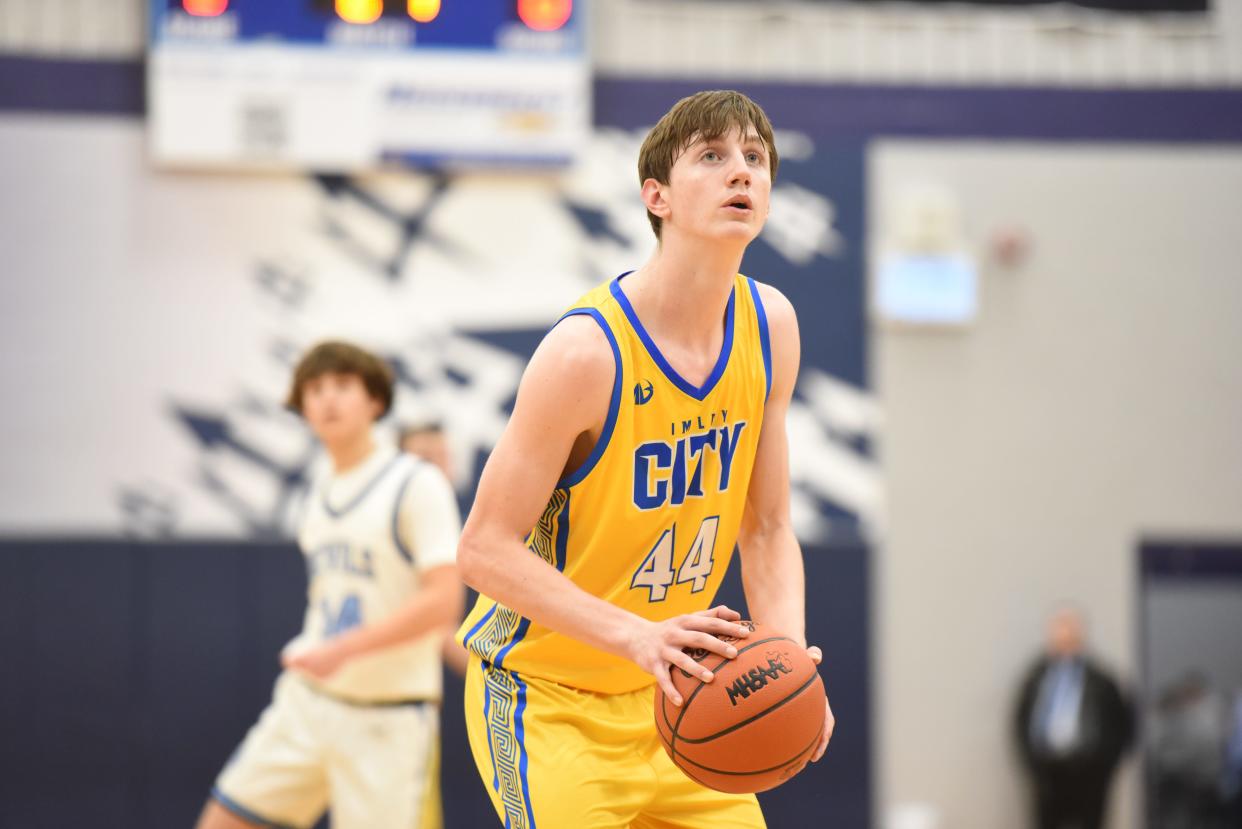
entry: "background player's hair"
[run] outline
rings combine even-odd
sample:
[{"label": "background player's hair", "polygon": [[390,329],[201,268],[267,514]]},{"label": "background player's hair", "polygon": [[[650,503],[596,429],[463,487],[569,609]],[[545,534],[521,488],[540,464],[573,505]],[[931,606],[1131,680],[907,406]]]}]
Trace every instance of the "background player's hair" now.
[{"label": "background player's hair", "polygon": [[361,379],[370,396],[383,405],[379,417],[385,416],[391,408],[394,391],[394,376],[391,368],[379,357],[353,344],[341,341],[325,341],[316,345],[305,354],[296,367],[285,404],[295,412],[302,413],[302,391],[306,382],[327,373],[355,374]]},{"label": "background player's hair", "polygon": [[440,434],[445,431],[444,424],[440,419],[429,419],[420,421],[405,423],[400,427],[397,441],[399,445],[404,443],[407,438],[427,434]]},{"label": "background player's hair", "polygon": [[[680,153],[697,139],[715,140],[735,130],[743,133],[752,126],[767,146],[771,176],[775,180],[779,162],[770,121],[760,106],[743,93],[732,90],[714,90],[697,93],[680,100],[664,115],[646,137],[640,150],[638,166],[640,184],[650,178],[667,185],[671,169]],[[648,211],[648,219],[658,240],[661,236],[662,220]]]}]

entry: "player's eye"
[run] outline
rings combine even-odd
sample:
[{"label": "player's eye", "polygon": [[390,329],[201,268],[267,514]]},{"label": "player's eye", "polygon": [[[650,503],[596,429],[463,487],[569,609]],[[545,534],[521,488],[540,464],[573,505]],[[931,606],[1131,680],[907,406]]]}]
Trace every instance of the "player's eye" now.
[{"label": "player's eye", "polygon": [[719,155],[716,151],[712,150],[706,150],[703,155],[703,159],[709,161],[714,161],[719,159]]}]

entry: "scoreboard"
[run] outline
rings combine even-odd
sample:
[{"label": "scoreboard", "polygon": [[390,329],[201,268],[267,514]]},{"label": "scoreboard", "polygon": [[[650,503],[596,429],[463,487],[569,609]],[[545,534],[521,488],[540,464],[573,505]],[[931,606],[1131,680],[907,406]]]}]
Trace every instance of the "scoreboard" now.
[{"label": "scoreboard", "polygon": [[590,121],[590,77],[582,1],[564,0],[151,0],[148,72],[150,154],[159,166],[305,169],[346,172],[387,164],[456,165],[562,164],[569,161],[586,137]]}]

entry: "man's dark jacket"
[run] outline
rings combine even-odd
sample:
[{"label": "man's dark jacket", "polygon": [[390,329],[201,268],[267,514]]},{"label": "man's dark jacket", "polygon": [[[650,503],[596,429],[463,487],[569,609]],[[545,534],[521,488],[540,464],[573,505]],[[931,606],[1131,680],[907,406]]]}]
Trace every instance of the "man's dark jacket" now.
[{"label": "man's dark jacket", "polygon": [[1046,657],[1038,660],[1028,673],[1021,687],[1015,720],[1016,736],[1023,762],[1033,775],[1037,785],[1061,778],[1067,773],[1084,778],[1109,778],[1129,745],[1133,734],[1133,713],[1117,683],[1088,658],[1081,658],[1084,667],[1082,699],[1080,713],[1081,738],[1077,750],[1066,756],[1051,755],[1032,736],[1032,720],[1045,674],[1053,662]]}]

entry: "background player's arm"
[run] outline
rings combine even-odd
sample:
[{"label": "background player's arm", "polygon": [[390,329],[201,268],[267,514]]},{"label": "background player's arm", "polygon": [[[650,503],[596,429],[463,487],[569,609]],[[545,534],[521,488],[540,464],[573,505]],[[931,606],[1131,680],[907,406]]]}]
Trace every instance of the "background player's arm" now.
[{"label": "background player's arm", "polygon": [[[800,362],[800,340],[796,315],[790,302],[777,289],[761,284],[759,290],[767,313],[772,351],[773,375],[738,541],[741,554],[741,573],[747,604],[751,617],[795,638],[805,646],[805,580],[801,548],[793,530],[790,514],[789,457],[786,420]],[[812,759],[818,760],[825,750],[835,723],[829,706],[822,739]],[[808,651],[814,661],[821,662],[822,652],[813,645]]]},{"label": "background player's arm", "polygon": [[524,539],[541,515],[576,446],[598,438],[610,402],[616,369],[611,349],[594,319],[573,315],[556,326],[539,346],[522,379],[511,419],[485,466],[459,548],[458,560],[464,580],[475,589],[537,623],[612,654],[629,659],[654,676],[675,703],[681,702],[667,673],[672,663],[709,681],[711,674],[682,652],[682,647],[701,647],[726,656],[736,652],[711,634],[739,634],[738,613],[721,608],[653,623],[584,591],[559,571],[526,548]]},{"label": "background player's arm", "polygon": [[461,524],[455,497],[449,484],[438,470],[426,463],[415,472],[400,508],[399,532],[419,571],[419,588],[394,612],[377,621],[350,630],[318,646],[282,655],[284,666],[321,678],[329,676],[350,660],[362,655],[398,645],[433,632],[441,634],[444,627],[458,621],[462,612],[463,588],[454,560]]}]

